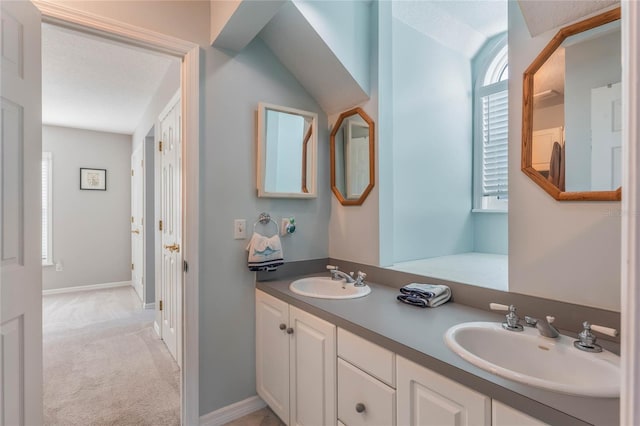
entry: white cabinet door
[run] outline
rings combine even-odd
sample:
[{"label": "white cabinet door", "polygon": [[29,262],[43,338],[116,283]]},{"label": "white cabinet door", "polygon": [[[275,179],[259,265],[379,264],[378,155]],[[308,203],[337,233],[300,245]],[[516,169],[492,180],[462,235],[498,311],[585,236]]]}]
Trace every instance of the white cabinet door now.
[{"label": "white cabinet door", "polygon": [[499,402],[500,401],[492,400],[492,426],[546,426],[547,424],[528,415],[514,409]]},{"label": "white cabinet door", "polygon": [[337,385],[336,380],[336,326],[290,305],[289,310],[290,326],[294,329],[291,335],[290,350],[290,425],[327,426],[337,424],[336,394]]},{"label": "white cabinet door", "polygon": [[398,425],[432,426],[472,426],[491,425],[491,399],[481,394],[401,357],[397,357],[397,421]]},{"label": "white cabinet door", "polygon": [[396,399],[395,390],[373,377],[338,357],[338,419],[348,426],[368,425],[373,426],[395,426],[395,405]]},{"label": "white cabinet door", "polygon": [[289,323],[289,309],[288,304],[261,291],[256,291],[256,378],[257,392],[260,396],[285,423],[289,424],[289,342],[290,338],[286,331]]}]

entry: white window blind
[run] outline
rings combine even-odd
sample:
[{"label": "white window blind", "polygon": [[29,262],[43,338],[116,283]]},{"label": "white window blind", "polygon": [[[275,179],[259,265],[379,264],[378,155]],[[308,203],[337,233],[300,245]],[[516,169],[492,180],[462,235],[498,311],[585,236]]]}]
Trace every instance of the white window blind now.
[{"label": "white window blind", "polygon": [[50,152],[43,152],[42,157],[42,264],[51,264],[53,259],[52,258],[52,157]]},{"label": "white window blind", "polygon": [[489,196],[506,199],[508,195],[508,93],[506,89],[482,97],[482,196]]}]

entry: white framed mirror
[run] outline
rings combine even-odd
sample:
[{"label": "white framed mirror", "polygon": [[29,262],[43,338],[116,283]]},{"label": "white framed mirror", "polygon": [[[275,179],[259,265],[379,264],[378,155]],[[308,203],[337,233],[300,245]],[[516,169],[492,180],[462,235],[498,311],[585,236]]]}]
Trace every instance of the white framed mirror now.
[{"label": "white framed mirror", "polygon": [[257,168],[257,183],[258,197],[279,198],[315,198],[317,194],[317,114],[312,112],[264,103],[258,103]]}]

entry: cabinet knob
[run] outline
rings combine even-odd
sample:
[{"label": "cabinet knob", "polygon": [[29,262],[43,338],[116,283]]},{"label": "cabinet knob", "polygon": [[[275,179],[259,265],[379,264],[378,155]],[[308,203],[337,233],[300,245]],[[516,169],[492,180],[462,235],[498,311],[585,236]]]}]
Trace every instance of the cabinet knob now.
[{"label": "cabinet knob", "polygon": [[292,334],[294,333],[294,329],[290,327],[291,328],[287,328],[286,332],[288,333],[286,334]]},{"label": "cabinet knob", "polygon": [[360,413],[364,412],[366,408],[364,404],[362,403],[357,403],[355,407],[356,411],[356,412]]},{"label": "cabinet knob", "polygon": [[279,329],[281,330],[285,330],[286,328],[286,324],[282,323],[279,325]]}]

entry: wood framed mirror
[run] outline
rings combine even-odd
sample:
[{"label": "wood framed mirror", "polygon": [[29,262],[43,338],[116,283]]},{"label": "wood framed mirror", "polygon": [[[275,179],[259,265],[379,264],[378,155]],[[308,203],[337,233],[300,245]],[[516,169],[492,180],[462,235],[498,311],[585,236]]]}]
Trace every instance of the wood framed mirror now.
[{"label": "wood framed mirror", "polygon": [[374,147],[375,133],[373,120],[360,108],[354,108],[341,114],[333,128],[330,137],[331,185],[332,191],[342,205],[349,206],[362,205],[374,186],[375,179],[374,160]]},{"label": "wood framed mirror", "polygon": [[615,201],[621,199],[621,129],[621,52],[620,7],[561,29],[524,72],[523,104],[522,153],[521,170],[555,199],[561,201]]}]

